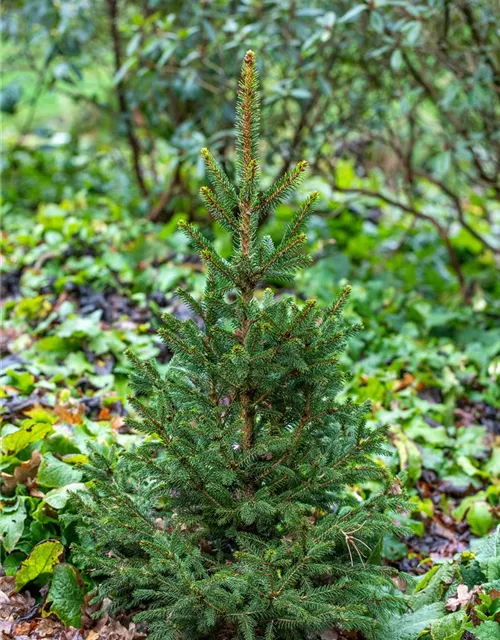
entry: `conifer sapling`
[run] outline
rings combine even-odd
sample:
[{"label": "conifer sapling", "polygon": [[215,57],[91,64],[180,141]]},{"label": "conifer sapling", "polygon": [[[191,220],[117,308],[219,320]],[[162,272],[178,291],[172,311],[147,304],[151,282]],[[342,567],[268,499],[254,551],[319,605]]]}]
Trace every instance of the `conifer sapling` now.
[{"label": "conifer sapling", "polygon": [[[277,247],[269,236],[258,237],[259,220],[278,206],[299,184],[308,165],[303,160],[265,191],[261,191],[258,146],[260,119],[258,78],[253,51],[248,51],[244,58],[237,105],[237,178],[235,186],[208,150],[201,150],[212,189],[203,186],[200,194],[210,214],[233,236],[232,257],[221,258],[210,241],[188,222],[182,225],[206,265],[206,288],[200,301],[181,289],[178,294],[200,319],[198,323],[165,315],[159,333],[174,356],[162,374],[155,363],[134,359],[132,405],[140,418],[128,420],[128,425],[147,436],[137,449],[123,456],[95,454],[89,468],[89,493],[80,498],[80,531],[87,542],[76,551],[82,563],[98,580],[96,600],[110,598],[113,610],[135,609],[137,621],[146,621],[152,640],[211,638],[275,639],[312,638],[330,626],[369,631],[396,605],[388,572],[374,562],[374,550],[384,534],[401,532],[392,515],[404,504],[385,467],[372,459],[385,444],[385,430],[366,428],[367,405],[337,399],[344,377],[337,361],[350,335],[359,328],[344,325],[341,311],[350,290],[347,286],[332,305],[322,312],[314,299],[300,305],[259,286],[266,282],[288,281],[310,261],[304,250],[306,225],[319,193],[309,195],[295,213]],[[379,481],[382,491],[360,502],[352,487],[368,481]]]}]

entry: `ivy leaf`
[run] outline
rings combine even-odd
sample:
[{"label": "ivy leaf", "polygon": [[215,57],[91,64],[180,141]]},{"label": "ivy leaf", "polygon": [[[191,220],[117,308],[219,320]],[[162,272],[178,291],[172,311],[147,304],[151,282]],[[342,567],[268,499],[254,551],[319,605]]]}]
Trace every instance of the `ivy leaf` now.
[{"label": "ivy leaf", "polygon": [[24,529],[24,524],[27,516],[25,502],[24,498],[19,498],[16,505],[15,510],[12,510],[5,508],[0,516],[0,532],[3,539],[2,541],[4,549],[9,553],[16,547],[17,543],[21,537]]},{"label": "ivy leaf", "polygon": [[17,431],[8,434],[3,437],[2,444],[2,449],[10,456],[15,455],[33,443],[43,439],[48,434],[53,431],[52,424],[45,422],[35,422],[32,420],[25,420]]},{"label": "ivy leaf", "polygon": [[55,566],[52,582],[47,597],[47,601],[52,603],[49,613],[55,614],[60,620],[65,625],[78,628],[81,626],[82,606],[84,603],[84,592],[81,579],[75,567],[69,564],[62,563]]},{"label": "ivy leaf", "polygon": [[20,591],[24,586],[39,576],[46,573],[51,573],[54,565],[58,563],[61,555],[63,554],[64,548],[61,542],[57,540],[50,539],[42,542],[35,546],[28,557],[22,562],[16,575],[15,584],[16,591]]}]

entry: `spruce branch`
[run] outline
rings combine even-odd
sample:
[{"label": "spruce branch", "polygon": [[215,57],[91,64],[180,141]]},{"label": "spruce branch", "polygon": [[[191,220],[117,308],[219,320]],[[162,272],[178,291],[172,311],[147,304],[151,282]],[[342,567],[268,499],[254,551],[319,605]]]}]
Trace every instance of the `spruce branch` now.
[{"label": "spruce branch", "polygon": [[306,234],[302,233],[292,239],[284,246],[275,252],[273,256],[263,265],[260,267],[259,276],[262,277],[274,266],[278,263],[284,262],[284,260],[289,254],[294,253],[296,249],[304,244],[307,240]]},{"label": "spruce branch", "polygon": [[193,313],[197,315],[203,320],[205,320],[205,316],[202,305],[188,292],[179,286],[175,291],[175,293],[188,307]]},{"label": "spruce branch", "polygon": [[308,165],[307,161],[303,160],[298,163],[292,170],[288,172],[263,194],[256,205],[255,210],[260,217],[266,217],[271,209],[273,209],[286,199],[299,185],[303,177],[305,171]]},{"label": "spruce branch", "polygon": [[229,262],[220,257],[210,241],[206,238],[192,225],[182,220],[178,226],[183,230],[185,234],[189,236],[199,251],[201,257],[211,265],[222,277],[235,284],[238,280],[237,276]]},{"label": "spruce branch", "polygon": [[292,219],[286,229],[281,242],[281,245],[286,244],[289,240],[289,239],[294,237],[298,234],[304,232],[306,224],[316,204],[320,197],[320,193],[318,191],[314,191],[308,196]]},{"label": "spruce branch", "polygon": [[291,337],[293,333],[309,316],[315,308],[317,304],[317,300],[311,299],[306,301],[303,308],[296,316],[289,327],[282,336],[282,338],[287,339]]},{"label": "spruce branch", "polygon": [[350,285],[346,285],[337,299],[330,308],[326,309],[326,317],[336,316],[343,308],[346,302],[352,291],[352,287]]},{"label": "spruce branch", "polygon": [[232,214],[226,210],[224,206],[218,203],[213,193],[209,188],[204,186],[200,190],[200,195],[207,208],[213,217],[220,222],[223,227],[230,232],[235,232],[237,228],[236,222]]},{"label": "spruce branch", "polygon": [[237,105],[236,134],[237,162],[241,184],[245,182],[248,178],[254,162],[258,164],[258,139],[260,124],[260,96],[258,88],[258,76],[254,51],[248,50],[245,55],[240,78]]},{"label": "spruce branch", "polygon": [[238,205],[238,199],[236,191],[221,166],[212,155],[207,148],[202,148],[201,153],[207,169],[207,174],[210,181],[215,190],[217,196],[221,201],[222,206],[226,209],[231,211]]}]

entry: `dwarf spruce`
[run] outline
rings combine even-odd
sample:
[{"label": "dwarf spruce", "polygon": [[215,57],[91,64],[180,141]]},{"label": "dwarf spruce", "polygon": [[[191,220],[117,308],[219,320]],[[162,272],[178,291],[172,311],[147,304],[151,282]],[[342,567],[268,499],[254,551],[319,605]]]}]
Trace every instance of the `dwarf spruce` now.
[{"label": "dwarf spruce", "polygon": [[[210,214],[233,236],[233,254],[227,259],[219,255],[210,241],[188,222],[182,225],[206,266],[206,288],[200,301],[182,289],[178,294],[200,320],[182,321],[167,313],[159,333],[173,355],[164,373],[154,363],[134,360],[131,403],[139,417],[128,420],[128,425],[146,436],[139,448],[119,458],[95,454],[89,467],[89,493],[80,499],[80,531],[86,543],[76,551],[84,567],[97,579],[96,599],[110,598],[112,610],[134,610],[136,620],[146,622],[152,640],[316,638],[321,631],[336,626],[369,632],[395,605],[388,571],[375,563],[376,549],[383,535],[399,531],[392,517],[403,502],[384,466],[373,460],[386,441],[383,429],[367,429],[365,417],[370,407],[336,399],[345,380],[338,359],[355,327],[346,326],[341,318],[349,287],[327,308],[321,311],[314,299],[301,304],[261,286],[266,282],[290,281],[297,270],[308,265],[305,228],[319,193],[311,193],[296,211],[277,246],[269,236],[259,237],[259,219],[266,216],[299,185],[308,164],[303,160],[265,191],[261,191],[258,142],[260,119],[258,79],[254,54],[251,50],[244,57],[237,103],[237,179],[234,185],[208,150],[201,150],[211,186],[201,188],[201,196]],[[368,481],[379,483],[380,491],[362,502],[353,487]]]}]

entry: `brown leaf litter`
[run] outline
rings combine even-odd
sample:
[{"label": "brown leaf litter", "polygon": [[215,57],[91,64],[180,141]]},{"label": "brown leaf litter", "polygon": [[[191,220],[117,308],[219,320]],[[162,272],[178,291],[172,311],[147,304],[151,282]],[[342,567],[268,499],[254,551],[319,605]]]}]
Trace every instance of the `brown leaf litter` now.
[{"label": "brown leaf litter", "polygon": [[65,626],[52,615],[44,617],[40,606],[28,591],[21,593],[16,593],[14,587],[15,578],[4,576],[0,578],[0,640],[7,640],[13,639],[22,640],[39,640],[43,639],[54,640],[141,640],[147,637],[145,633],[138,630],[135,624],[125,618],[121,619],[112,618],[105,612],[97,622],[91,617],[96,608],[87,604],[82,620],[82,630]]}]

